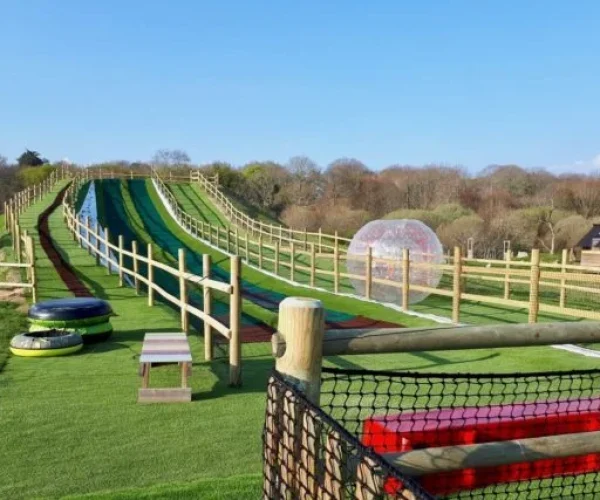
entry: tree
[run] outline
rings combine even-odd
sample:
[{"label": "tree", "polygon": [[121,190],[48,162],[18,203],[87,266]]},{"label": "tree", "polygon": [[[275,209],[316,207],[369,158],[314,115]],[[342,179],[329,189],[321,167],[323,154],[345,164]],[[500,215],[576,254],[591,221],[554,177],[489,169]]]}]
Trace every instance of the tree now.
[{"label": "tree", "polygon": [[355,200],[360,193],[361,182],[366,175],[370,174],[369,170],[361,161],[351,158],[341,158],[332,162],[326,169],[325,174],[327,185],[326,197],[334,206],[343,200],[348,204]]},{"label": "tree", "polygon": [[190,164],[191,160],[189,156],[185,151],[176,149],[172,150],[166,149],[159,149],[154,155],[152,159],[152,163],[159,166],[164,167],[177,167],[186,166]]},{"label": "tree", "polygon": [[323,179],[318,165],[308,157],[304,156],[298,156],[290,159],[286,167],[289,173],[289,178],[283,190],[285,198],[289,204],[304,206],[310,205],[318,200],[323,195]]},{"label": "tree", "polygon": [[2,155],[0,155],[0,168],[6,168],[8,165],[8,161],[6,157]]},{"label": "tree", "polygon": [[39,166],[43,164],[48,161],[42,158],[39,152],[26,149],[26,151],[20,155],[17,160],[19,167],[34,167]]},{"label": "tree", "polygon": [[436,232],[442,243],[445,247],[450,248],[457,246],[466,249],[469,238],[473,238],[475,249],[478,249],[485,245],[485,224],[482,218],[476,215],[464,215],[450,222],[444,223],[438,228]]},{"label": "tree", "polygon": [[243,167],[241,172],[247,182],[249,190],[247,197],[250,201],[266,209],[274,209],[279,198],[279,194],[288,177],[287,171],[280,165],[276,163],[268,161],[269,162],[252,162],[247,164]]}]

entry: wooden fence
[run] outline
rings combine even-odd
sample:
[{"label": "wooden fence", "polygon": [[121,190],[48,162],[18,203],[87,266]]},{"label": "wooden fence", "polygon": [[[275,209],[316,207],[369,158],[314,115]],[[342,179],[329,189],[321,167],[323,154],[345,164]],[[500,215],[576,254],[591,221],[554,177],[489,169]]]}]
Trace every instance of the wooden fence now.
[{"label": "wooden fence", "polygon": [[[600,341],[600,324],[595,322],[551,323],[535,325],[493,325],[473,327],[451,327],[403,329],[325,330],[325,312],[320,301],[306,298],[287,298],[280,305],[278,332],[273,337],[273,353],[276,359],[276,369],[286,382],[299,391],[318,408],[320,403],[322,362],[325,356],[370,354],[535,346],[580,343],[596,343]],[[382,458],[406,475],[413,476],[471,468],[497,466],[538,460],[542,458],[555,458],[600,452],[600,432],[595,431],[500,441],[477,444],[444,446],[381,454]],[[283,454],[275,447],[265,446],[266,461],[294,470],[298,470],[298,457]],[[301,425],[288,428],[291,442],[304,442]],[[360,391],[352,393],[351,398],[364,396],[371,404],[376,395],[363,392],[362,385]],[[283,409],[276,407],[270,420],[276,419]],[[265,474],[265,489],[271,488],[270,478]],[[573,383],[573,397],[577,396],[578,385]],[[383,495],[384,484],[381,480],[378,493]],[[547,377],[559,376],[560,373],[547,372]],[[295,413],[292,407],[282,418]],[[267,421],[265,428],[269,432],[272,422]],[[272,437],[268,435],[265,442],[269,443]],[[378,494],[368,498],[381,498]],[[340,399],[341,406],[346,399]],[[348,388],[345,381],[342,386]]]},{"label": "wooden fence", "polygon": [[[154,305],[155,294],[159,295],[179,309],[181,313],[181,329],[188,333],[190,316],[200,319],[204,324],[205,359],[209,361],[213,359],[213,333],[216,332],[229,341],[230,384],[234,386],[241,385],[241,347],[240,328],[241,320],[240,259],[236,256],[230,257],[230,283],[213,280],[210,273],[211,264],[210,256],[204,255],[203,276],[195,275],[186,271],[184,248],[179,250],[177,269],[153,259],[153,246],[148,243],[147,256],[139,255],[137,242],[133,240],[130,250],[125,249],[123,236],[110,235],[108,228],[91,227],[89,218],[83,219],[75,214],[74,199],[78,183],[74,183],[67,192],[63,202],[63,216],[75,240],[95,257],[97,262],[105,261],[109,275],[113,268],[118,273],[120,286],[124,286],[124,277],[128,276],[133,280],[136,292],[140,293],[141,283],[147,287],[149,308]],[[211,303],[214,291],[226,295],[230,304],[229,325],[225,325],[211,315]],[[156,268],[162,270],[175,278],[179,284],[179,296],[173,296],[156,283],[154,277]],[[203,311],[189,304],[189,294],[194,289],[201,290],[203,295]],[[148,270],[146,276],[140,273],[140,263],[146,264]],[[131,259],[131,269],[125,265],[125,256]]]},{"label": "wooden fence", "polygon": [[11,235],[13,252],[15,256],[16,263],[0,263],[0,268],[10,268],[18,270],[23,278],[23,269],[25,276],[25,280],[20,282],[0,282],[0,288],[5,289],[23,288],[30,291],[33,304],[37,302],[37,275],[35,261],[35,240],[27,231],[22,229],[19,218],[22,213],[33,204],[39,201],[52,189],[56,182],[65,178],[68,174],[63,167],[52,172],[42,183],[32,185],[17,193],[4,203],[5,225],[5,230]]},{"label": "wooden fence", "polygon": [[[317,244],[305,240],[298,244],[292,240],[279,238],[279,234],[263,236],[261,232],[242,231],[238,228],[217,226],[195,218],[183,211],[166,184],[157,173],[153,173],[154,183],[179,223],[194,236],[228,253],[241,256],[246,263],[298,284],[327,289],[335,293],[345,293],[367,299],[381,300],[382,295],[392,296],[392,302],[409,311],[411,291],[446,297],[451,304],[451,318],[456,324],[461,321],[461,308],[468,302],[527,311],[530,324],[538,322],[539,312],[590,319],[600,319],[600,269],[568,264],[568,250],[563,250],[560,263],[541,263],[539,250],[532,250],[530,261],[512,260],[508,251],[505,260],[465,258],[458,247],[440,263],[429,262],[420,254],[416,260],[406,248],[399,259],[375,258],[370,247],[365,255],[351,255],[343,252],[337,242],[333,247],[333,252],[317,252]],[[426,277],[435,273],[441,278],[438,286],[428,285]],[[362,270],[359,275],[348,271],[349,263]],[[410,283],[412,273],[425,277]]]}]

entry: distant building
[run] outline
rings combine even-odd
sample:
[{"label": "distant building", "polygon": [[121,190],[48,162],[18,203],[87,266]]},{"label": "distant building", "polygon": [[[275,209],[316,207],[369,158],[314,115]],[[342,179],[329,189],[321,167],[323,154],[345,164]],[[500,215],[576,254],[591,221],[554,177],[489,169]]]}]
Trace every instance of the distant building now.
[{"label": "distant building", "polygon": [[583,266],[600,267],[600,224],[594,224],[590,231],[580,240],[576,246],[576,252],[580,254],[581,265]]}]

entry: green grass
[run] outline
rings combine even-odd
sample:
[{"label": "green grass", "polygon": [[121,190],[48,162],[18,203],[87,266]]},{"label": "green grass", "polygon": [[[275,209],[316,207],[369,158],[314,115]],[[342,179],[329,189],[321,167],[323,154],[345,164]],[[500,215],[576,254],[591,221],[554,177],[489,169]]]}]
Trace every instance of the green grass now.
[{"label": "green grass", "polygon": [[[97,295],[110,301],[118,315],[113,320],[116,332],[110,341],[86,348],[80,354],[54,359],[9,358],[0,377],[0,427],[4,430],[0,456],[0,498],[18,499],[63,497],[97,499],[193,499],[259,498],[261,483],[261,431],[263,423],[266,381],[273,364],[271,356],[257,355],[252,346],[245,345],[242,360],[244,387],[234,390],[227,386],[227,365],[221,358],[211,363],[203,362],[203,346],[201,338],[191,335],[190,342],[194,359],[194,372],[191,378],[193,400],[191,404],[171,405],[137,405],[135,400],[140,381],[137,372],[142,336],[146,331],[177,331],[179,324],[179,314],[161,305],[148,309],[145,296],[136,296],[131,288],[119,288],[117,276],[107,276],[104,268],[95,266],[94,259],[76,245],[61,219],[59,211],[50,218],[50,233],[66,259],[76,267],[79,276]],[[436,371],[526,371],[540,369],[592,368],[598,365],[596,360],[549,348],[533,348],[332,357],[325,362],[329,366]],[[44,257],[38,252],[41,279],[40,286],[46,296],[64,296],[68,293],[60,282],[43,282],[58,279],[45,267]],[[0,329],[13,332],[22,328],[22,316],[0,307]],[[152,370],[152,386],[177,381],[177,371],[168,365]],[[32,222],[50,197],[24,215]],[[248,270],[264,281],[264,287],[275,283],[256,271]],[[338,297],[323,294],[335,304]],[[373,308],[373,314],[383,313],[379,307]]]}]

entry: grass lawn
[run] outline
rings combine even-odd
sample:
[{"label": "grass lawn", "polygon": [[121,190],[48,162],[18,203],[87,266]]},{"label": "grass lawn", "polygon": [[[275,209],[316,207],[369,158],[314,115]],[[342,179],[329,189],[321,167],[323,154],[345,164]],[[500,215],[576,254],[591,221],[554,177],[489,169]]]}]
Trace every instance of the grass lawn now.
[{"label": "grass lawn", "polygon": [[[80,277],[98,296],[109,300],[118,315],[112,320],[116,330],[112,339],[68,357],[42,359],[9,357],[0,376],[0,426],[4,431],[0,455],[0,498],[14,499],[47,498],[130,499],[259,498],[261,485],[261,431],[263,423],[266,381],[274,362],[269,355],[259,355],[249,344],[244,346],[242,362],[244,387],[234,390],[227,386],[228,367],[222,358],[210,363],[204,363],[202,339],[192,334],[190,341],[195,362],[191,379],[193,398],[192,404],[168,405],[139,405],[135,403],[140,380],[137,374],[142,336],[147,331],[178,331],[179,314],[162,304],[148,309],[145,296],[136,296],[131,288],[119,288],[117,276],[110,276],[74,243],[57,210],[50,218],[51,234],[64,257],[75,266]],[[334,357],[325,361],[330,366],[461,372],[518,371],[596,367],[597,360],[549,348],[517,349]],[[67,292],[38,248],[40,289],[44,297],[66,296]],[[0,329],[13,332],[22,328],[22,316],[0,304]],[[176,382],[178,374],[173,367],[165,366],[153,370],[152,386]],[[50,195],[24,215],[31,225],[44,205],[50,202]],[[257,272],[244,268],[245,277],[254,272],[265,288],[280,284]],[[320,293],[332,307],[342,298]],[[381,306],[365,304],[375,314],[383,314]]]}]

